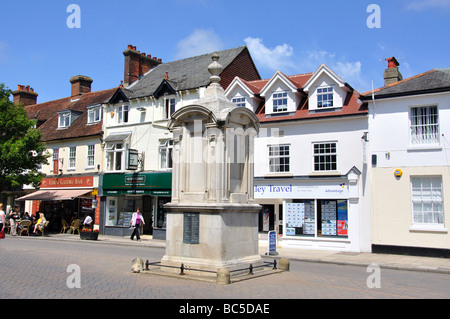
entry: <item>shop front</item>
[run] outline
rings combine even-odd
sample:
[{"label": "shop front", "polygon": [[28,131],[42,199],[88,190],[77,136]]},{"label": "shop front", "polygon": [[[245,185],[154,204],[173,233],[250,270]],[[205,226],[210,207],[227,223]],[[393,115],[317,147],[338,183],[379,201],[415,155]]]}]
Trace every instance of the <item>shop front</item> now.
[{"label": "shop front", "polygon": [[98,188],[94,186],[98,184],[98,176],[78,176],[74,177],[66,177],[44,178],[41,182],[40,189],[30,194],[17,199],[20,202],[25,202],[24,211],[34,214],[41,211],[49,222],[48,230],[59,232],[61,229],[63,219],[70,225],[73,220],[77,219],[84,220],[85,216],[89,214],[94,220],[95,226],[97,229],[100,218],[100,199],[98,196]]},{"label": "shop front", "polygon": [[358,183],[347,179],[319,180],[310,179],[292,180],[286,181],[255,180],[255,200],[263,207],[260,217],[260,233],[274,230],[278,231],[281,247],[340,250],[345,251],[360,251],[360,222],[361,202],[359,198]]},{"label": "shop front", "polygon": [[166,214],[163,205],[171,201],[172,172],[154,173],[114,174],[103,174],[101,180],[101,194],[102,208],[100,226],[102,233],[115,236],[127,236],[131,235],[130,223],[132,215],[138,208],[143,215],[145,223],[143,227],[143,234],[151,234],[156,239],[165,239],[166,223]]}]

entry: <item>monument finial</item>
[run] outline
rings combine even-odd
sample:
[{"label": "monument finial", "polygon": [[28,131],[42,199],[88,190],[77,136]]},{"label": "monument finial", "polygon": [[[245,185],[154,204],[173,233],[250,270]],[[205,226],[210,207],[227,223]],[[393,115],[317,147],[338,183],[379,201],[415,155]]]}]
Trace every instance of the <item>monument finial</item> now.
[{"label": "monument finial", "polygon": [[209,71],[211,75],[210,79],[212,83],[219,83],[221,79],[219,75],[220,75],[223,70],[223,66],[217,61],[220,59],[218,52],[214,52],[211,57],[211,59],[214,61],[208,67],[208,71]]}]

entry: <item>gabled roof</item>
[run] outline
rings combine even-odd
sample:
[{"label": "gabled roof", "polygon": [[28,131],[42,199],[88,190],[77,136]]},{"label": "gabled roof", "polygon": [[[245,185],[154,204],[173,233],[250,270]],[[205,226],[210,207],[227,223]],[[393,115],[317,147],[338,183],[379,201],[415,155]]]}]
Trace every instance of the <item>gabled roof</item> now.
[{"label": "gabled roof", "polygon": [[[136,98],[154,95],[165,77],[169,80],[176,84],[175,91],[180,91],[205,87],[210,84],[210,74],[207,67],[212,63],[211,54],[202,55],[181,60],[161,64],[147,72],[142,78],[126,88],[132,92],[130,98]],[[225,69],[245,50],[249,50],[244,46],[237,48],[219,51],[220,58],[219,62]]]},{"label": "gabled roof", "polygon": [[348,84],[327,66],[324,64],[322,64],[311,77],[304,85],[303,88],[306,92],[310,91],[312,85],[322,74],[326,74],[327,75],[341,87],[345,87]]},{"label": "gabled roof", "polygon": [[[87,107],[102,104],[107,102],[117,90],[117,88],[112,89],[86,93],[74,100],[70,97],[38,104],[32,105],[26,107],[29,119],[36,119],[38,122],[38,128],[41,132],[43,141],[46,142],[57,140],[94,136],[102,134],[102,122],[94,124],[87,124]],[[58,112],[68,110],[82,114],[66,129],[58,129]]]},{"label": "gabled roof", "polygon": [[[302,120],[355,115],[368,114],[367,104],[364,104],[359,101],[360,94],[356,91],[324,64],[320,66],[316,72],[287,76],[278,71],[269,79],[254,81],[245,81],[241,79],[233,81],[227,91],[228,92],[232,90],[232,85],[247,85],[247,91],[253,92],[253,96],[262,96],[261,92],[268,89],[276,79],[280,79],[292,88],[296,88],[300,92],[304,92],[304,96],[301,100],[294,113],[284,114],[278,114],[266,116],[264,103],[257,109],[256,114],[260,122],[264,123],[284,121]],[[330,110],[325,109],[320,111],[310,112],[308,103],[309,99],[304,87],[311,86],[318,77],[324,73],[328,74],[334,81],[338,81],[339,86],[345,87],[347,94],[342,108],[338,110],[334,109]]]},{"label": "gabled roof", "polygon": [[450,68],[446,69],[434,69],[414,76],[368,92],[361,94],[361,99],[365,101],[367,100],[371,100],[374,95],[376,99],[380,99],[393,97],[423,94],[450,91]]}]

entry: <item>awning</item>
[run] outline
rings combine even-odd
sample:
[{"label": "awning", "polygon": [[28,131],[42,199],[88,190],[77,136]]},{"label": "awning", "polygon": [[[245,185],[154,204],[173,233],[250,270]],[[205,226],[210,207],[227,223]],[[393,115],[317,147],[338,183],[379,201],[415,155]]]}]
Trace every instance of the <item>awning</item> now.
[{"label": "awning", "polygon": [[79,197],[88,193],[92,192],[92,190],[82,189],[76,189],[74,190],[40,190],[28,195],[16,199],[16,201],[36,200],[47,201],[68,200],[72,200],[77,197]]},{"label": "awning", "polygon": [[132,133],[124,133],[122,134],[112,134],[105,138],[105,142],[112,142],[123,141],[128,138],[131,134]]}]

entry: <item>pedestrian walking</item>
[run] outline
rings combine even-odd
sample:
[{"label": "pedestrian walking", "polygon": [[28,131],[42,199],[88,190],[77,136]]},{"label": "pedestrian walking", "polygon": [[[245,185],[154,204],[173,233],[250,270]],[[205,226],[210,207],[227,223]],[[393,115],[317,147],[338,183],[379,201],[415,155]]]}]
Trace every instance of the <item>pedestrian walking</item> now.
[{"label": "pedestrian walking", "polygon": [[136,237],[139,242],[141,241],[140,236],[140,230],[141,226],[145,224],[144,220],[139,208],[138,207],[135,213],[133,213],[131,221],[131,227],[133,227],[134,228],[130,238],[132,240],[134,240],[134,236],[136,236]]},{"label": "pedestrian walking", "polygon": [[4,228],[5,230],[6,220],[6,216],[4,211],[3,210],[3,205],[4,204],[0,203],[0,231],[3,235],[0,236],[3,237],[5,233]]}]

